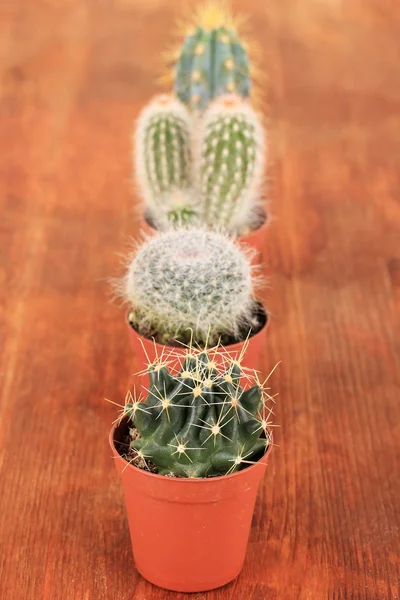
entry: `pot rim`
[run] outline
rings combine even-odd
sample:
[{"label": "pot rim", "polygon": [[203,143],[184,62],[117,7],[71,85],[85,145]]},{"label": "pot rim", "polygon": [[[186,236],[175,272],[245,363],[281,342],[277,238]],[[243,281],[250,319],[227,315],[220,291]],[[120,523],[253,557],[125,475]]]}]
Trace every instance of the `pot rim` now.
[{"label": "pot rim", "polygon": [[[248,343],[264,334],[268,329],[271,318],[270,317],[261,301],[257,300],[256,301],[261,308],[265,316],[265,322],[259,331],[248,338],[239,342],[235,342],[231,344],[224,345],[222,348],[228,352],[236,351],[234,347],[238,347],[243,344]],[[184,350],[187,348],[184,344],[175,346],[168,344],[162,344],[155,341],[154,337],[145,337],[138,332],[129,321],[129,310],[126,317],[126,323],[130,332],[133,332],[139,338],[147,341],[153,344],[156,349],[160,351],[164,348],[179,350]],[[210,347],[208,351],[212,350],[216,347]]]},{"label": "pot rim", "polygon": [[115,432],[123,420],[128,419],[125,415],[121,420],[113,424],[109,434],[109,443],[111,448],[115,454],[114,457],[119,460],[123,461],[125,466],[124,469],[133,469],[144,476],[163,481],[167,480],[173,484],[183,485],[181,484],[199,485],[214,482],[226,481],[235,478],[260,466],[269,459],[273,446],[273,436],[272,432],[269,428],[268,433],[270,437],[270,443],[266,451],[258,461],[252,465],[234,473],[212,477],[192,478],[186,477],[176,478],[168,477],[147,471],[139,468],[131,464],[121,456],[115,446],[114,439]]},{"label": "pot rim", "polygon": [[[234,235],[234,240],[240,240],[245,239],[259,232],[269,224],[270,220],[270,216],[268,210],[263,204],[260,211],[261,221],[258,227],[255,228],[245,234]],[[142,217],[145,224],[151,230],[155,232],[159,231],[157,227],[155,227],[151,219],[150,215],[148,211],[142,211]]]}]

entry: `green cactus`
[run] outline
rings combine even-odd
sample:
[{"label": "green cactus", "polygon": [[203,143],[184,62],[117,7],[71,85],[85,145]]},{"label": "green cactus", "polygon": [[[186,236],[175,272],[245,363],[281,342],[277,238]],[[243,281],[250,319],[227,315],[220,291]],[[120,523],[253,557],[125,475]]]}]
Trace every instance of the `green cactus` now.
[{"label": "green cactus", "polygon": [[191,109],[203,110],[208,106],[209,102],[218,96],[233,92],[245,97],[249,96],[251,84],[248,55],[235,30],[224,26],[209,29],[198,26],[193,34],[186,35],[176,67],[175,91],[180,100]]},{"label": "green cactus", "polygon": [[219,225],[237,234],[245,227],[251,227],[258,214],[265,153],[263,128],[257,115],[248,103],[236,95],[228,95],[220,98],[213,103],[205,113],[199,137],[199,155],[200,171],[199,194],[202,218],[210,226]]},{"label": "green cactus", "polygon": [[[131,444],[139,459],[156,465],[159,474],[187,477],[201,477],[233,473],[244,468],[261,457],[270,443],[269,425],[268,418],[272,411],[267,414],[262,385],[254,378],[255,385],[245,391],[241,386],[241,378],[244,374],[238,361],[229,360],[218,366],[214,356],[207,352],[194,352],[191,348],[183,360],[181,371],[173,375],[162,362],[149,366],[150,386],[147,399],[143,402],[132,400],[125,405],[124,414],[128,416],[139,435]],[[247,371],[246,379],[250,378]]]},{"label": "green cactus", "polygon": [[185,107],[176,99],[167,95],[161,95],[153,99],[145,108],[139,116],[135,132],[135,145],[134,154],[136,175],[141,195],[145,204],[147,213],[159,228],[165,228],[170,217],[173,222],[187,222],[194,213],[192,206],[194,195],[191,189],[192,179],[191,119]]}]

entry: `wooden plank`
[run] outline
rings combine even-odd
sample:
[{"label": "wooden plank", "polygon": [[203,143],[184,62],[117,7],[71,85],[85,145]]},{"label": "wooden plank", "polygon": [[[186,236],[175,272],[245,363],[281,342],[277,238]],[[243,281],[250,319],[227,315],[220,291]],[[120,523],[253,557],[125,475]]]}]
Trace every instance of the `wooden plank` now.
[{"label": "wooden plank", "polygon": [[[399,597],[399,452],[400,158],[400,12],[396,3],[374,0],[279,2],[234,1],[235,8],[250,13],[252,30],[261,47],[261,67],[268,72],[268,112],[270,120],[270,181],[268,190],[273,218],[266,241],[270,287],[265,294],[273,319],[265,355],[267,366],[283,361],[272,382],[279,395],[277,442],[257,504],[245,567],[237,581],[218,591],[190,596],[199,600],[391,600]],[[153,81],[180,7],[160,0],[49,3],[16,1],[0,11],[0,141],[3,152],[0,167],[1,237],[0,286],[0,418],[0,597],[4,600],[123,600],[182,600],[190,595],[166,593],[141,579],[133,565],[122,495],[106,440],[115,412],[102,398],[121,400],[130,382],[131,353],[122,309],[108,302],[107,278],[120,272],[120,258],[137,232],[130,152],[131,128],[140,108],[158,89]]]}]

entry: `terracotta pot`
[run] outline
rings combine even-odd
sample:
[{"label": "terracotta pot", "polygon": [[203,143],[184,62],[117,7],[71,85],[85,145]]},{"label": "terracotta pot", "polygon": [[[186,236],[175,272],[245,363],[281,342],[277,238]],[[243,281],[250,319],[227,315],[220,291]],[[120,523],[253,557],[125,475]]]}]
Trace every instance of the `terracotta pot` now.
[{"label": "terracotta pot", "polygon": [[138,570],[144,578],[156,585],[169,590],[184,592],[199,592],[219,587],[233,580],[240,573],[244,561],[258,486],[264,474],[272,445],[257,463],[234,474],[219,477],[200,479],[170,478],[153,474],[128,464],[118,453],[114,443],[122,439],[128,427],[127,421],[123,421],[111,430],[109,439],[115,460],[116,469],[122,481],[127,511],[134,558]]},{"label": "terracotta pot", "polygon": [[[130,324],[127,319],[127,323],[134,351],[133,377],[135,384],[140,384],[145,388],[149,387],[149,376],[144,372],[148,365],[152,363],[161,356],[168,357],[169,351],[173,350],[175,354],[184,355],[186,351],[185,347],[176,346],[172,347],[157,343],[152,339],[146,338],[139,334]],[[241,363],[243,367],[258,370],[262,370],[262,365],[263,361],[262,350],[265,345],[269,318],[267,317],[266,323],[259,332],[252,336],[246,341],[241,342],[225,346],[226,350],[234,360],[243,354]]]},{"label": "terracotta pot", "polygon": [[[266,237],[266,233],[269,222],[266,212],[263,211],[262,216],[263,220],[261,225],[258,229],[254,230],[247,234],[238,237],[237,240],[240,246],[245,250],[251,248],[254,252],[252,259],[251,264],[258,265],[264,261],[264,241]],[[140,231],[147,236],[152,236],[157,230],[151,223],[145,214],[139,228]]]},{"label": "terracotta pot", "polygon": [[249,248],[254,251],[254,255],[252,259],[252,264],[258,265],[264,261],[264,242],[266,238],[266,233],[269,223],[266,217],[262,224],[259,228],[250,232],[249,234],[240,236],[237,239],[241,247],[245,250]]}]

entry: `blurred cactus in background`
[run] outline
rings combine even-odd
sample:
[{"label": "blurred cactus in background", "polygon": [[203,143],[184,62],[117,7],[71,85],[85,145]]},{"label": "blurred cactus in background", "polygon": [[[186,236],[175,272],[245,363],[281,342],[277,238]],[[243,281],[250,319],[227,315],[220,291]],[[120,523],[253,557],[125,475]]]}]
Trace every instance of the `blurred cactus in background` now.
[{"label": "blurred cactus in background", "polygon": [[263,173],[265,149],[263,128],[257,115],[248,103],[236,95],[228,95],[220,98],[212,103],[202,119],[198,145],[199,183],[199,198],[201,205],[199,212],[209,227],[220,226],[231,232],[238,233],[247,226],[251,229],[257,218]]},{"label": "blurred cactus in background", "polygon": [[173,97],[166,95],[161,95],[153,99],[144,109],[139,116],[135,132],[134,160],[139,187],[146,209],[154,223],[162,229],[167,226],[169,218],[173,221],[185,221],[192,211],[190,205],[193,201],[192,180],[192,170],[191,119],[185,106]]},{"label": "blurred cactus in background", "polygon": [[204,110],[214,98],[229,93],[235,93],[244,97],[249,97],[251,85],[248,56],[236,32],[224,26],[209,30],[199,26],[193,34],[186,34],[176,68],[175,91],[180,100],[193,110]]}]

